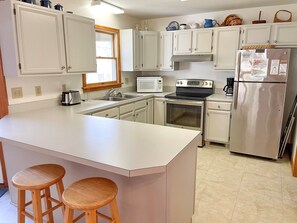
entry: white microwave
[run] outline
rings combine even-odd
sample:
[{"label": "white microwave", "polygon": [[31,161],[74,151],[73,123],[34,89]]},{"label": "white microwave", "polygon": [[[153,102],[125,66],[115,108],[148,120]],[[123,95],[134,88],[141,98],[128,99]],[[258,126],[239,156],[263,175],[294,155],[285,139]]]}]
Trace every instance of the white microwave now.
[{"label": "white microwave", "polygon": [[160,77],[137,77],[137,92],[163,92],[163,79]]}]

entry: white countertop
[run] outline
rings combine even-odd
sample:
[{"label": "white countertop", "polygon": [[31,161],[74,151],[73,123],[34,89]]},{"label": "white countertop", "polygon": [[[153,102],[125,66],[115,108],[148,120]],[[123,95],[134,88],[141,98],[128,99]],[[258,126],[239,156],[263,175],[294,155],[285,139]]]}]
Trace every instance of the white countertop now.
[{"label": "white countertop", "polygon": [[[166,165],[190,143],[197,138],[199,132],[197,131],[154,125],[82,115],[94,111],[99,108],[106,108],[124,103],[128,101],[117,102],[109,101],[100,101],[90,100],[79,105],[69,106],[59,106],[48,109],[37,110],[9,115],[0,120],[0,141],[11,143],[22,148],[28,149],[91,166],[126,176],[134,176],[160,172],[166,171]],[[129,99],[129,102],[141,99]],[[149,98],[149,96],[141,98]]]},{"label": "white countertop", "polygon": [[215,101],[228,102],[232,102],[233,98],[232,96],[227,96],[224,94],[213,94],[209,96],[205,99],[208,101]]}]

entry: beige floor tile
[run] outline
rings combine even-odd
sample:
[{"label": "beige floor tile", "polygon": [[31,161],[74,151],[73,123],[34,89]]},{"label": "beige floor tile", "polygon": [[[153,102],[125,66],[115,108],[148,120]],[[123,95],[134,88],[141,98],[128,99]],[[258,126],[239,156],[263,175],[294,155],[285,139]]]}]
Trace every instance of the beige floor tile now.
[{"label": "beige floor tile", "polygon": [[232,223],[282,223],[284,218],[283,214],[282,199],[268,196],[267,195],[244,191],[239,193],[237,199],[232,218]]},{"label": "beige floor tile", "polygon": [[296,223],[297,221],[297,202],[292,201],[292,200],[285,199],[283,200],[284,210],[284,223]]},{"label": "beige floor tile", "polygon": [[230,187],[223,184],[215,183],[207,181],[203,181],[196,189],[196,196],[195,217],[195,221],[200,223],[201,222],[230,222],[236,200],[238,190]]},{"label": "beige floor tile", "polygon": [[242,180],[240,191],[243,192],[251,192],[267,196],[279,198],[279,200],[282,196],[282,184],[281,177],[274,177],[276,178],[267,177],[252,173],[245,173]]},{"label": "beige floor tile", "polygon": [[281,176],[281,168],[282,164],[277,161],[263,159],[251,158],[247,160],[246,161],[246,171],[250,173],[254,173],[263,176],[270,177],[274,178],[275,177]]},{"label": "beige floor tile", "polygon": [[[282,183],[283,197],[286,199],[292,200],[296,202],[297,202],[297,178],[293,177],[282,177]],[[297,223],[297,220],[296,221]]]}]

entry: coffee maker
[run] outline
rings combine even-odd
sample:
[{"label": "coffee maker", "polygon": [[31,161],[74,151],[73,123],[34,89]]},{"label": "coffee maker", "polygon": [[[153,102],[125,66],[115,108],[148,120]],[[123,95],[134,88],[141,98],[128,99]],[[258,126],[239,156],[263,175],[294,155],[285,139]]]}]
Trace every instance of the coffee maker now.
[{"label": "coffee maker", "polygon": [[234,78],[227,78],[227,85],[224,86],[223,91],[226,92],[226,96],[232,96],[233,94],[233,88],[234,82]]}]

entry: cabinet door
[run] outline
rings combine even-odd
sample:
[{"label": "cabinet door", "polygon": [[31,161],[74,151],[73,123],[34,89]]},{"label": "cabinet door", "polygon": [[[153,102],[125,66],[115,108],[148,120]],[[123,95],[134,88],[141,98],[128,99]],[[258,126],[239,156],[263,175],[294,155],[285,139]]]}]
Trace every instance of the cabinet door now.
[{"label": "cabinet door", "polygon": [[169,71],[173,70],[173,63],[171,60],[171,59],[173,52],[173,33],[171,32],[161,32],[160,37],[159,57],[160,66],[159,64],[160,70]]},{"label": "cabinet door", "polygon": [[140,70],[141,66],[140,59],[140,32],[135,30],[134,29],[133,36],[133,64],[134,70]]},{"label": "cabinet door", "polygon": [[141,32],[141,58],[142,70],[158,70],[158,34],[157,32],[149,31],[145,31]]},{"label": "cabinet door", "polygon": [[155,98],[154,101],[154,124],[161,125],[165,125],[165,99],[163,98]]},{"label": "cabinet door", "polygon": [[185,31],[178,31],[174,32],[174,47],[173,54],[176,55],[181,55],[190,54],[192,51],[192,32],[191,30],[187,30]]},{"label": "cabinet door", "polygon": [[96,64],[96,51],[95,28],[95,23],[93,19],[91,19],[75,15],[69,14],[63,14],[64,21],[65,41],[66,48],[67,68],[67,73],[96,72],[97,69]]},{"label": "cabinet door", "polygon": [[135,110],[135,122],[147,123],[147,111],[146,107],[143,108]]},{"label": "cabinet door", "polygon": [[131,112],[125,113],[127,114],[120,115],[120,120],[133,121],[134,121],[134,112],[133,111]]},{"label": "cabinet door", "polygon": [[269,44],[270,42],[271,25],[253,25],[249,26],[245,26],[243,29],[242,33],[243,37],[242,41],[242,45],[254,45],[265,44]]},{"label": "cabinet door", "polygon": [[207,53],[211,53],[212,51],[212,42],[213,30],[208,30],[197,30],[193,31],[193,40],[192,44],[193,48],[193,52],[194,54]]},{"label": "cabinet door", "polygon": [[154,107],[153,99],[148,99],[147,102],[147,123],[153,124]]},{"label": "cabinet door", "polygon": [[283,23],[281,24],[275,24],[274,27],[274,35],[273,44],[279,45],[290,46],[296,46],[297,44],[297,37],[296,39],[297,33],[297,23]]},{"label": "cabinet door", "polygon": [[43,9],[42,7],[38,8],[27,6],[19,5],[15,4],[16,12],[16,22],[18,42],[19,52],[21,67],[21,75],[36,74],[62,74],[66,65],[65,60],[62,17],[60,13],[53,10]]},{"label": "cabinet door", "polygon": [[240,28],[238,27],[229,27],[225,28],[219,28],[215,29],[214,54],[214,68],[220,70],[230,70],[235,69],[235,63],[237,50],[239,49],[239,38]]},{"label": "cabinet door", "polygon": [[229,138],[230,118],[230,111],[209,110],[207,110],[206,125],[206,139],[207,141],[211,141],[223,143],[227,143],[229,142]]},{"label": "cabinet door", "polygon": [[115,108],[113,108],[106,110],[94,113],[91,115],[96,116],[110,118],[119,119],[119,108],[117,107]]}]

